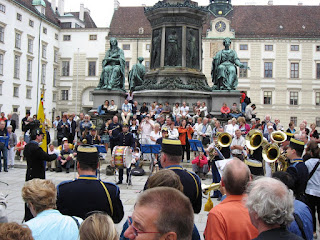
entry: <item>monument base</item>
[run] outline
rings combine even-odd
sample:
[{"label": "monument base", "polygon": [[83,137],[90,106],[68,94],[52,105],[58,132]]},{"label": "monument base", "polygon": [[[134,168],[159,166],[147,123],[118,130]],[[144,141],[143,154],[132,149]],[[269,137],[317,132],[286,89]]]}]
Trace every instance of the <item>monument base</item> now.
[{"label": "monument base", "polygon": [[93,108],[96,109],[101,105],[105,103],[104,102],[105,100],[109,100],[109,104],[111,104],[111,100],[114,100],[115,103],[118,107],[119,110],[124,102],[124,101],[126,94],[124,91],[118,90],[94,90],[92,94],[93,94]]}]

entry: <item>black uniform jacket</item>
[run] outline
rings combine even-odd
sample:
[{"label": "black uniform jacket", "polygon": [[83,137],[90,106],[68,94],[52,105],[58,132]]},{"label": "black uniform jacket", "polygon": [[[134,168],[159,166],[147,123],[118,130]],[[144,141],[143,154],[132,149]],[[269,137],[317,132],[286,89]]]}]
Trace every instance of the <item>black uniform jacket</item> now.
[{"label": "black uniform jacket", "polygon": [[45,165],[44,161],[52,161],[56,159],[57,158],[56,154],[49,154],[44,151],[43,150],[36,141],[30,141],[25,147],[24,152],[24,156],[25,156],[27,160],[27,164],[26,181],[36,178],[45,179]]},{"label": "black uniform jacket", "polygon": [[119,223],[122,219],[124,215],[123,205],[120,199],[120,189],[114,184],[106,182],[103,182],[97,179],[96,176],[90,175],[81,175],[78,179],[67,181],[60,183],[57,187],[58,192],[57,197],[57,208],[62,214],[72,216],[76,216],[85,219],[87,216],[87,214],[93,211],[101,211],[106,213],[113,219],[114,223]]}]

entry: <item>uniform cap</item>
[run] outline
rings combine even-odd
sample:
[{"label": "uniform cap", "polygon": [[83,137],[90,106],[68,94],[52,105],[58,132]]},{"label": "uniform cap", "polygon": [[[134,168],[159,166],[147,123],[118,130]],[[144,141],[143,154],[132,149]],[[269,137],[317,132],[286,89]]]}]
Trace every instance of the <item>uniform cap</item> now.
[{"label": "uniform cap", "polygon": [[77,149],[77,159],[80,163],[89,164],[97,164],[99,160],[99,154],[97,149],[95,146],[87,145],[80,145]]},{"label": "uniform cap", "polygon": [[290,142],[289,147],[296,150],[297,151],[302,152],[304,151],[304,147],[305,143],[302,141],[296,139],[292,137],[290,140]]},{"label": "uniform cap", "polygon": [[170,155],[175,156],[182,156],[182,150],[181,141],[179,140],[167,139],[163,139],[162,142],[162,152],[163,152]]}]

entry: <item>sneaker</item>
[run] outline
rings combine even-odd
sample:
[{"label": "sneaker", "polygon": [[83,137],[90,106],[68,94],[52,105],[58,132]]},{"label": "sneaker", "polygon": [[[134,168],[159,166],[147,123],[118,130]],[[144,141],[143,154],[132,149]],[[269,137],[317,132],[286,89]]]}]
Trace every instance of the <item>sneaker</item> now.
[{"label": "sneaker", "polygon": [[122,184],[122,181],[119,181],[115,184],[117,185]]}]

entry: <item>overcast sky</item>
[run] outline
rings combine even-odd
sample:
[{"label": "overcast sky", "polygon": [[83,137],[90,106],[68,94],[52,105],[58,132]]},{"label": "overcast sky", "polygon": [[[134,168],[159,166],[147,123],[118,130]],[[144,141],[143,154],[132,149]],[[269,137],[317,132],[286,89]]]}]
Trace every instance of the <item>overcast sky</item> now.
[{"label": "overcast sky", "polygon": [[[87,8],[91,11],[91,15],[93,19],[98,27],[108,27],[113,14],[114,4],[114,0],[65,0],[65,12],[74,11],[79,11],[81,2]],[[305,5],[319,5],[320,0],[273,0],[274,5],[297,5],[300,1]],[[157,0],[117,0],[120,2],[120,6],[140,6],[144,4],[150,6],[159,1]],[[243,5],[247,4],[254,5],[266,5],[269,0],[232,0],[232,5]],[[193,0],[204,6],[209,4],[209,0]],[[57,3],[60,0],[56,0]]]}]

